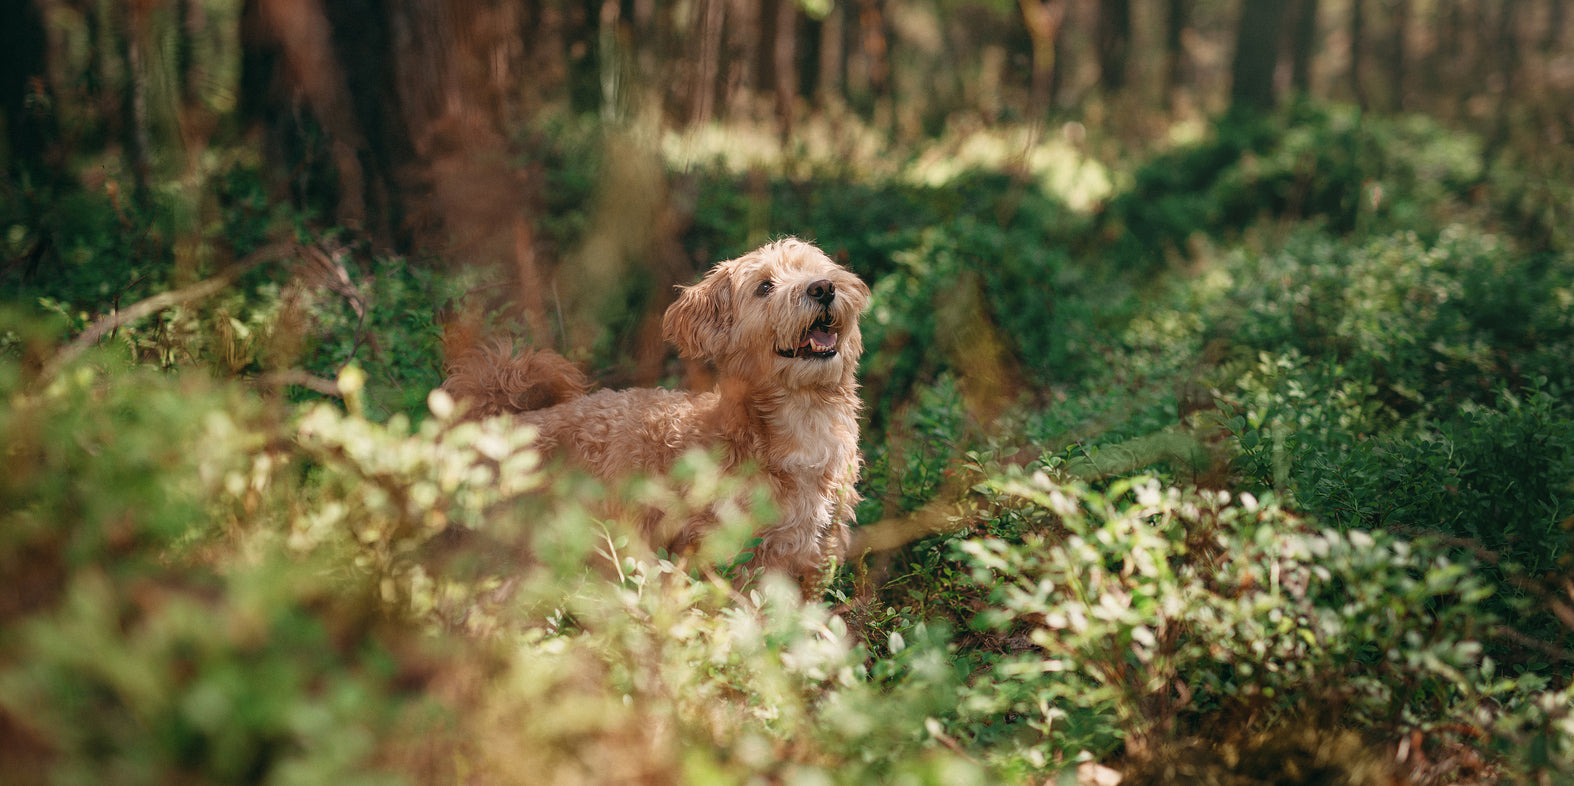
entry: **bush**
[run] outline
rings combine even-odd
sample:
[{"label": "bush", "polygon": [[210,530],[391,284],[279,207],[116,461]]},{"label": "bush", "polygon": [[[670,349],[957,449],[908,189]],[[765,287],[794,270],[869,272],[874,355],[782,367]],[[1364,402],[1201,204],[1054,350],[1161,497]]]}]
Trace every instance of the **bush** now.
[{"label": "bush", "polygon": [[1232,236],[1263,218],[1318,221],[1333,233],[1381,233],[1404,227],[1431,234],[1467,190],[1480,180],[1480,143],[1421,117],[1387,118],[1366,116],[1352,109],[1332,109],[1303,104],[1278,115],[1232,114],[1219,120],[1210,139],[1148,161],[1136,171],[1133,186],[1110,202],[1107,217],[1120,229],[1114,252],[1130,267],[1149,270],[1165,264],[1172,255],[1189,256],[1188,241],[1195,232],[1216,238]]},{"label": "bush", "polygon": [[[381,624],[382,615],[365,582],[329,580],[325,563],[287,561],[265,547],[240,560],[225,548],[224,528],[236,523],[215,500],[233,494],[255,503],[246,465],[267,459],[266,441],[258,432],[236,429],[234,418],[254,417],[258,407],[199,375],[165,376],[146,369],[128,369],[100,352],[32,395],[11,360],[0,363],[0,394],[11,404],[0,417],[0,438],[8,471],[0,482],[0,568],[17,582],[0,607],[0,719],[7,731],[7,759],[32,762],[9,773],[20,782],[136,783],[347,779],[380,782],[379,741],[401,716],[400,707],[419,705],[421,680],[404,671],[420,646]],[[416,646],[404,658],[390,654],[398,646]]]},{"label": "bush", "polygon": [[[1138,761],[1194,734],[1219,742],[1247,729],[1333,721],[1389,736],[1405,728],[1459,726],[1483,731],[1521,711],[1533,714],[1544,684],[1536,675],[1503,676],[1478,640],[1493,622],[1480,605],[1493,589],[1438,545],[1379,532],[1318,530],[1266,499],[1163,488],[1151,480],[1118,481],[1103,493],[1039,475],[1001,475],[989,483],[994,492],[1055,514],[1069,534],[1062,538],[1030,536],[1018,543],[992,537],[961,542],[979,585],[993,589],[987,618],[997,625],[1027,622],[1036,651],[1001,661],[974,691],[1018,697],[1009,710],[1025,714],[1041,733],[1035,757],[1058,760],[1086,749],[1101,757],[1121,744]],[[1545,725],[1562,751],[1574,740]],[[1545,760],[1519,762],[1532,770]]]},{"label": "bush", "polygon": [[1521,385],[1542,375],[1563,386],[1574,380],[1563,355],[1574,348],[1574,323],[1559,302],[1567,297],[1562,283],[1574,274],[1574,258],[1524,257],[1507,241],[1456,226],[1445,230],[1434,243],[1425,242],[1412,233],[1394,234],[1351,246],[1317,233],[1298,233],[1282,251],[1256,260],[1238,259],[1234,289],[1213,305],[1210,333],[1230,337],[1241,354],[1293,350],[1314,358],[1326,358],[1359,375],[1370,375],[1395,413],[1447,412],[1465,400],[1489,401],[1501,384]]},{"label": "bush", "polygon": [[[915,631],[874,668],[840,620],[785,583],[766,583],[744,602],[702,562],[685,568],[631,545],[629,523],[602,520],[582,502],[580,485],[546,485],[529,434],[506,419],[458,423],[441,395],[419,427],[397,413],[382,424],[363,418],[365,377],[351,368],[339,380],[351,414],[321,402],[298,410],[272,409],[233,387],[202,376],[124,368],[103,351],[35,394],[9,359],[0,365],[10,409],[0,423],[9,474],[0,481],[0,566],[27,582],[0,605],[0,715],[8,761],[29,761],[25,782],[391,781],[413,772],[509,782],[597,783],[630,779],[743,781],[758,777],[829,782],[984,783],[983,769],[940,744],[925,720],[944,711],[957,687],[943,640]],[[733,494],[704,456],[695,456],[686,484],[639,491],[671,509]],[[749,531],[755,522],[736,506],[723,516],[723,529]]]}]

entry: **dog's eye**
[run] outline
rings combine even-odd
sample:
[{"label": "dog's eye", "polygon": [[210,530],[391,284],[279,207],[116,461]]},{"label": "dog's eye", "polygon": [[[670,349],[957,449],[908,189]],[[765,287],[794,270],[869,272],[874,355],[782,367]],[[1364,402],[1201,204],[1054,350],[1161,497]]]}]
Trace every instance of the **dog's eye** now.
[{"label": "dog's eye", "polygon": [[774,285],[772,281],[767,280],[761,282],[757,287],[755,293],[756,296],[762,297],[766,295],[773,289]]}]

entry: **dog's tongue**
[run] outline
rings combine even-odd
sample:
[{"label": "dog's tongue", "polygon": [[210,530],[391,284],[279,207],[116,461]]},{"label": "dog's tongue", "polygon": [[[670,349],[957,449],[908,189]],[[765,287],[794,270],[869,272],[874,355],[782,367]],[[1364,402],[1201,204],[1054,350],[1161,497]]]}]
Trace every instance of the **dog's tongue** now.
[{"label": "dog's tongue", "polygon": [[838,337],[836,333],[824,330],[810,330],[800,344],[800,349],[806,348],[813,352],[825,352],[835,348]]}]

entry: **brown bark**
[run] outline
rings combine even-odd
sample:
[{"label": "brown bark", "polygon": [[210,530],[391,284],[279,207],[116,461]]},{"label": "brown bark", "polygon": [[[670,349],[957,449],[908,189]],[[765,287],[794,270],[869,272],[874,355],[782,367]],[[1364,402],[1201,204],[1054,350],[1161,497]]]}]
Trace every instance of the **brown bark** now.
[{"label": "brown bark", "polygon": [[876,98],[884,96],[888,93],[890,74],[890,65],[884,15],[878,0],[859,0],[859,26],[861,33],[861,53],[867,64],[869,87],[871,94]]},{"label": "brown bark", "polygon": [[820,26],[819,63],[817,71],[816,100],[822,105],[831,97],[842,97],[845,84],[846,9],[845,4],[837,3]]},{"label": "brown bark", "polygon": [[777,0],[773,48],[773,80],[776,117],[779,137],[785,143],[791,133],[794,123],[794,106],[797,93],[797,73],[795,65],[797,36],[796,25],[798,18],[796,0]]},{"label": "brown bark", "polygon": [[127,166],[131,175],[133,201],[142,211],[150,208],[149,181],[151,174],[151,135],[147,88],[147,66],[146,35],[149,9],[147,2],[130,2],[120,6],[121,16],[119,21],[124,33],[117,39],[121,46],[121,57],[126,70],[121,112],[123,125],[121,139]]},{"label": "brown bark", "polygon": [[724,59],[727,64],[723,90],[725,107],[728,112],[747,113],[747,106],[756,76],[755,62],[752,56],[759,50],[761,20],[758,0],[728,0],[726,48]]},{"label": "brown bark", "polygon": [[282,172],[312,168],[313,162],[297,158],[311,155],[292,136],[289,120],[298,105],[305,107],[330,140],[327,153],[338,189],[333,207],[336,221],[344,226],[363,227],[366,219],[363,172],[357,152],[366,146],[351,106],[350,91],[334,54],[329,21],[319,0],[250,0],[246,13],[248,46],[254,49],[246,62],[253,72],[245,76],[248,108],[254,119],[268,125],[274,136],[271,153],[281,159],[274,163]]},{"label": "brown bark", "polygon": [[1029,115],[1036,118],[1047,112],[1053,100],[1054,75],[1057,68],[1056,46],[1060,29],[1066,14],[1065,0],[1019,0],[1019,4],[1032,46],[1032,71],[1030,85]]},{"label": "brown bark", "polygon": [[700,41],[697,69],[693,79],[689,120],[691,124],[703,124],[711,119],[718,87],[717,80],[719,75],[724,16],[726,5],[725,0],[702,0],[697,5],[696,11]]}]

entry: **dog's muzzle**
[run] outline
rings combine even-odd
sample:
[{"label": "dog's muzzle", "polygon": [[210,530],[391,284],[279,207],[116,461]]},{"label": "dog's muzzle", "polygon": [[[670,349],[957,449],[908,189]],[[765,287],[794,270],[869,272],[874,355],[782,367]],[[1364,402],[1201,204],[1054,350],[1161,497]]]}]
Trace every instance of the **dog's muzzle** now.
[{"label": "dog's muzzle", "polygon": [[836,356],[839,334],[828,320],[822,319],[817,321],[804,332],[797,346],[792,349],[778,349],[777,353],[784,358],[806,358],[827,359]]},{"label": "dog's muzzle", "polygon": [[798,344],[792,349],[778,349],[776,353],[785,358],[806,358],[827,359],[836,356],[839,333],[829,315],[830,308],[835,298],[835,286],[830,280],[822,279],[809,284],[804,291],[806,296],[823,308],[823,315],[807,328],[800,338]]}]

